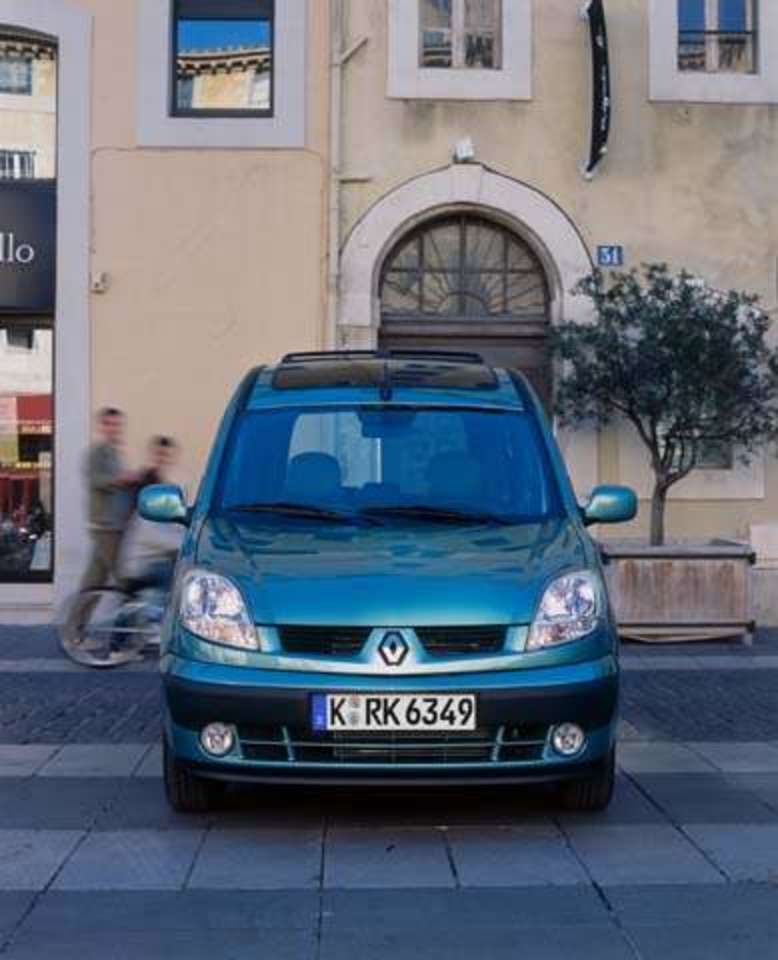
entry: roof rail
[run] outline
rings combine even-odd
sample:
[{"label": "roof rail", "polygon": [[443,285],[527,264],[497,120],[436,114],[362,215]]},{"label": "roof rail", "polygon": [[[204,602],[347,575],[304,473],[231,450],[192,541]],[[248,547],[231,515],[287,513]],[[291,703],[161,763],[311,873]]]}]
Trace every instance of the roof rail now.
[{"label": "roof rail", "polygon": [[380,359],[434,359],[453,362],[477,364],[485,364],[484,358],[478,352],[416,349],[391,348],[386,350],[348,350],[297,352],[287,354],[282,357],[281,364],[330,359],[354,360],[371,358]]}]

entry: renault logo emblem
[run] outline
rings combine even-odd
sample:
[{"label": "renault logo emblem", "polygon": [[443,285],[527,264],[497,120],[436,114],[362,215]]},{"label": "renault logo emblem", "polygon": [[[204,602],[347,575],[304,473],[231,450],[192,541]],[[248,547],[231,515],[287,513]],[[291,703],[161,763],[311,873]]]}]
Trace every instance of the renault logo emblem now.
[{"label": "renault logo emblem", "polygon": [[385,633],[378,646],[378,651],[386,666],[398,667],[403,663],[409,652],[409,645],[401,633],[397,631],[390,631]]}]

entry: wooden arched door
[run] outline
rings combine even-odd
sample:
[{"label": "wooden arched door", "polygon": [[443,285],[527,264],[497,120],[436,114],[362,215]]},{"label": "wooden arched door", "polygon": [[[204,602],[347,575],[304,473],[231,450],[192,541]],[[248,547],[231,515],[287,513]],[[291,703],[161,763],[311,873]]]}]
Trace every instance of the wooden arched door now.
[{"label": "wooden arched door", "polygon": [[401,238],[385,259],[380,276],[381,321],[378,344],[385,348],[425,348],[477,350],[493,365],[517,368],[527,375],[548,409],[551,397],[551,366],[548,348],[549,296],[547,279],[540,261],[525,241],[502,225],[469,212],[426,221]]}]

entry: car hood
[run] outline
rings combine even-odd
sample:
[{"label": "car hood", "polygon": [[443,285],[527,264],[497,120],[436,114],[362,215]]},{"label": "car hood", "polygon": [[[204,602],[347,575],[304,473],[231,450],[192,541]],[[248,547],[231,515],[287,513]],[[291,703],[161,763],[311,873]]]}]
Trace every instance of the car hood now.
[{"label": "car hood", "polygon": [[568,518],[508,527],[416,525],[412,526],[358,527],[300,523],[283,525],[253,516],[237,519],[220,516],[206,519],[200,532],[195,562],[232,578],[240,587],[257,623],[354,626],[413,626],[526,623],[532,619],[543,588],[555,575],[587,565],[587,549],[575,525]]}]

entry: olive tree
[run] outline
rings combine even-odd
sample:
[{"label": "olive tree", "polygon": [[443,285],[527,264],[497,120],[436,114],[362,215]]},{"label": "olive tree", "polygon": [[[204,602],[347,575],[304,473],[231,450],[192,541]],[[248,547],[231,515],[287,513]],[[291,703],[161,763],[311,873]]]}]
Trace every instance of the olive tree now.
[{"label": "olive tree", "polygon": [[739,460],[747,462],[758,449],[778,435],[778,355],[766,340],[771,321],[755,296],[735,291],[720,292],[685,271],[673,275],[665,264],[646,264],[640,272],[593,273],[579,283],[574,293],[591,298],[596,319],[591,323],[562,323],[552,333],[552,345],[561,370],[554,405],[561,422],[572,426],[588,420],[602,426],[620,418],[630,422],[648,451],[654,478],[651,512],[650,542],[654,545],[664,544],[666,499],[669,489],[695,469],[704,450],[714,444],[729,446]]}]

